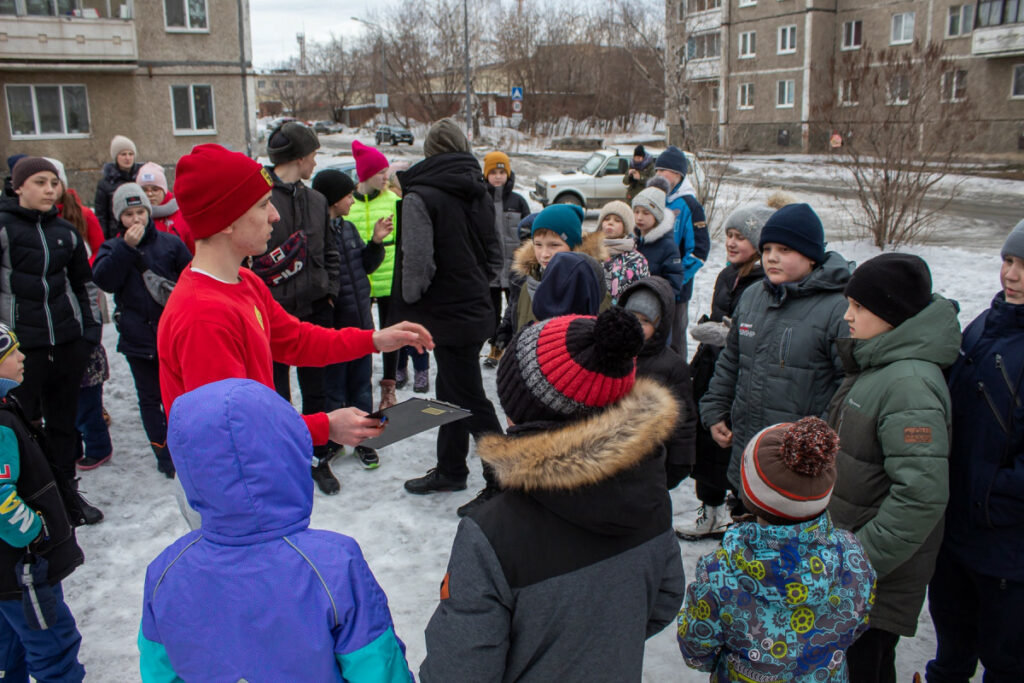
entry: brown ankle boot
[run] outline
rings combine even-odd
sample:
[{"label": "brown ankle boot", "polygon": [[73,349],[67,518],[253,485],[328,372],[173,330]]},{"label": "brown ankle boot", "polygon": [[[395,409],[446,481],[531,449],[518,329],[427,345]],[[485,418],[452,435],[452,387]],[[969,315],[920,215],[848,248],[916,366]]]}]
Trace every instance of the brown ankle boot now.
[{"label": "brown ankle boot", "polygon": [[396,384],[395,380],[382,379],[380,382],[381,393],[381,397],[378,410],[382,411],[396,404],[397,400],[395,388]]}]

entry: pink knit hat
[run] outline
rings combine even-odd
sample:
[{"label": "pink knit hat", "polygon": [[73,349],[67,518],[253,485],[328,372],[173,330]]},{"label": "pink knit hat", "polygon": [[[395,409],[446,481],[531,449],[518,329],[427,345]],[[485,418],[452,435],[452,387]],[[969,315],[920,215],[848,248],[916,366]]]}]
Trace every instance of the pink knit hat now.
[{"label": "pink knit hat", "polygon": [[356,140],[352,142],[352,150],[356,165],[357,175],[361,183],[364,182],[382,170],[388,168],[389,164],[385,156],[375,148],[367,146]]},{"label": "pink knit hat", "polygon": [[139,170],[135,180],[141,186],[151,185],[159,187],[164,190],[165,193],[169,191],[168,184],[164,170],[160,165],[153,162],[146,162]]}]

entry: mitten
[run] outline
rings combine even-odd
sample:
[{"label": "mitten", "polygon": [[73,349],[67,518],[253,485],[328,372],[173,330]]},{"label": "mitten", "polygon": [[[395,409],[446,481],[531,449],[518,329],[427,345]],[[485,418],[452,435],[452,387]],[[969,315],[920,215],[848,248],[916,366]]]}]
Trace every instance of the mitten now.
[{"label": "mitten", "polygon": [[715,322],[707,322],[701,323],[691,328],[690,333],[693,338],[699,342],[713,346],[722,347],[726,345],[728,336],[731,326],[731,320],[725,317],[721,323]]},{"label": "mitten", "polygon": [[57,597],[48,579],[48,563],[43,556],[28,554],[15,566],[17,580],[22,589],[22,606],[27,625],[31,630],[45,630],[53,626],[58,618],[58,606]]}]

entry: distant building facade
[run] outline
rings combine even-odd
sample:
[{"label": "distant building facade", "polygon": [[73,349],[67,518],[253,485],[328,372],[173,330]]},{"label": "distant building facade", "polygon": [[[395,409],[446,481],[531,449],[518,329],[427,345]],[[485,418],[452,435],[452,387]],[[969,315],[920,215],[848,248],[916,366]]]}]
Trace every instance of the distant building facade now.
[{"label": "distant building facade", "polygon": [[[688,123],[700,138],[742,150],[774,152],[789,148],[805,152],[824,151],[829,135],[814,115],[828,99],[851,95],[838,92],[830,68],[846,52],[869,48],[873,50],[934,42],[941,43],[950,61],[949,78],[934,86],[950,90],[950,97],[968,97],[979,105],[977,115],[985,124],[983,134],[975,141],[978,153],[1024,152],[1024,1],[1010,0],[792,0],[669,0],[666,4],[666,30],[669,61],[667,78],[685,78],[687,89]],[[667,113],[669,139],[681,139],[678,110],[670,100]]]}]

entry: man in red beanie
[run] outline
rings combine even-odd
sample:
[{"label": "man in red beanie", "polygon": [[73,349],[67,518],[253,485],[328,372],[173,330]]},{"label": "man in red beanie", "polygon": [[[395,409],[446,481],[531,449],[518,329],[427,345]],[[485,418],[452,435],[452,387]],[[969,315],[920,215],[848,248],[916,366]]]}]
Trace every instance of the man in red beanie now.
[{"label": "man in red beanie", "polygon": [[[165,308],[158,331],[161,391],[166,412],[180,394],[225,378],[250,378],[273,388],[273,361],[299,366],[319,366],[352,360],[373,352],[397,350],[405,345],[433,349],[432,335],[421,325],[404,322],[377,331],[349,328],[334,330],[299,321],[274,301],[265,283],[249,269],[239,267],[243,260],[263,254],[279,214],[271,202],[272,179],[266,169],[247,157],[214,144],[202,144],[178,161],[174,192],[196,240],[196,254],[190,266],[183,271]],[[330,441],[351,446],[379,433],[380,421],[366,417],[364,412],[353,407],[303,416],[315,446]]]}]

